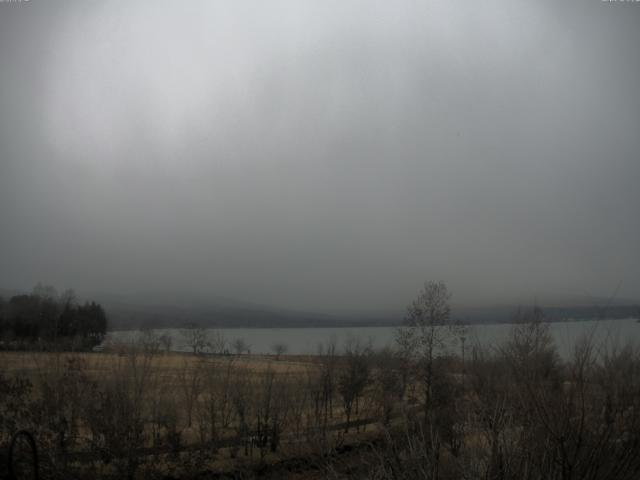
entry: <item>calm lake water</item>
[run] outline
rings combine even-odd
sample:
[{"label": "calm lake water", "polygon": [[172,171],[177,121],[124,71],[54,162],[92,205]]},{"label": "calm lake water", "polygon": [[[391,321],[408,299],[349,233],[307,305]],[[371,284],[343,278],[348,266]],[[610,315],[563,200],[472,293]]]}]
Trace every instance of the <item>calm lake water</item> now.
[{"label": "calm lake water", "polygon": [[[356,339],[362,342],[370,342],[375,349],[393,346],[397,327],[356,327],[332,328],[223,328],[210,330],[211,334],[218,332],[223,335],[227,345],[240,338],[248,344],[252,354],[263,354],[272,353],[274,344],[280,343],[286,345],[290,354],[317,354],[319,345],[334,340],[340,353],[349,339]],[[565,357],[570,355],[576,343],[587,336],[593,336],[597,343],[612,346],[623,346],[629,343],[640,344],[640,324],[634,319],[623,319],[619,320],[604,320],[572,321],[551,323],[550,329],[560,354]],[[480,345],[486,348],[490,348],[499,344],[506,339],[514,325],[508,324],[490,324],[484,325],[469,326],[466,335],[466,351],[476,345]],[[155,334],[169,334],[172,339],[172,349],[176,351],[189,351],[182,329],[156,329]],[[113,331],[108,334],[106,342],[133,342],[140,338],[140,332],[132,331]]]}]

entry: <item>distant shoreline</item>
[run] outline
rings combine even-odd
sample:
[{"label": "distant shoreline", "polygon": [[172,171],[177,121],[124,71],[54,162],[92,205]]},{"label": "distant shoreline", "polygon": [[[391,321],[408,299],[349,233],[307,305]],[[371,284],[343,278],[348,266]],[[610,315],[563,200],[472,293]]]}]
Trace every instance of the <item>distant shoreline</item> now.
[{"label": "distant shoreline", "polygon": [[[291,329],[329,329],[378,328],[389,328],[406,326],[404,322],[374,322],[365,321],[361,322],[348,322],[344,323],[330,322],[323,324],[293,324],[271,325],[251,325],[247,324],[241,325],[221,324],[223,325],[206,325],[208,324],[197,325],[198,328],[211,329],[241,329],[264,330]],[[612,321],[621,320],[639,320],[638,315],[630,314],[630,315],[598,317],[594,316],[586,317],[545,318],[542,322],[551,324],[562,323],[575,323],[602,320]],[[154,330],[181,329],[188,328],[184,325],[161,325],[157,326],[149,325],[141,327],[132,327],[118,326],[114,328],[109,328],[107,332],[125,332],[129,331]],[[518,322],[512,318],[503,320],[460,322],[459,325],[470,326],[499,325],[514,325],[523,322]]]}]

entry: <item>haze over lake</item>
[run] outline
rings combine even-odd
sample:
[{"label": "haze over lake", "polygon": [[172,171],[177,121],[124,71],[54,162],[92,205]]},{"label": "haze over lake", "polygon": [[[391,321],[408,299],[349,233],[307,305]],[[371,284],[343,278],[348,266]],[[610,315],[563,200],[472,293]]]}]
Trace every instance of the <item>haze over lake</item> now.
[{"label": "haze over lake", "polygon": [[[248,344],[252,354],[272,354],[274,344],[286,344],[289,354],[317,354],[319,345],[335,340],[339,353],[349,339],[355,339],[365,344],[369,342],[376,349],[394,346],[395,334],[398,327],[359,327],[357,328],[235,328],[207,329],[210,334],[218,332],[223,335],[228,345],[235,340],[241,338]],[[591,335],[596,344],[621,347],[630,342],[636,344],[640,343],[640,323],[634,318],[619,320],[593,320],[558,322],[550,323],[551,333],[561,355],[566,358],[571,354],[576,343]],[[487,324],[468,326],[466,334],[466,350],[470,352],[475,344],[491,349],[507,338],[514,324]],[[169,334],[173,341],[172,349],[176,351],[191,351],[185,343],[182,329],[159,329],[153,331],[156,335]],[[113,331],[108,334],[105,344],[123,342],[135,342],[142,334],[136,331]],[[460,348],[458,343],[450,348]]]}]

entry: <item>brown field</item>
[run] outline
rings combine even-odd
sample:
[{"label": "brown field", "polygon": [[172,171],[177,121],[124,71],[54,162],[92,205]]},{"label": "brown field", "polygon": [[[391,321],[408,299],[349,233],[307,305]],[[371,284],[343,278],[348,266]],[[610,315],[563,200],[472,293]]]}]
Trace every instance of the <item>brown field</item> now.
[{"label": "brown field", "polygon": [[[248,372],[259,373],[271,370],[279,374],[304,374],[310,369],[317,368],[317,361],[310,356],[282,356],[277,360],[271,355],[231,355],[227,356],[215,355],[197,356],[187,353],[170,352],[152,356],[151,369],[163,371],[170,375],[185,366],[194,367],[202,364],[215,368],[232,362],[235,367]],[[89,373],[97,375],[105,371],[109,371],[122,362],[126,353],[78,353],[64,352],[60,353],[19,351],[0,351],[0,371],[12,374],[23,374],[29,376],[36,376],[45,368],[50,368],[55,365],[62,364],[69,359],[76,359],[81,361]]]},{"label": "brown field", "polygon": [[[356,442],[367,438],[366,418],[375,415],[373,403],[362,399],[350,417],[352,428],[345,428],[346,417],[334,384],[326,384],[327,365],[319,358],[304,356],[217,355],[147,352],[123,348],[116,352],[92,353],[0,352],[0,372],[6,378],[18,378],[29,381],[32,386],[24,400],[33,401],[48,417],[39,418],[38,424],[44,424],[63,416],[69,439],[64,455],[75,460],[80,471],[90,462],[93,473],[122,475],[128,468],[143,471],[152,464],[155,471],[188,470],[195,454],[199,457],[198,467],[220,471],[248,468],[256,462],[262,465],[316,454],[347,442]],[[100,460],[100,453],[107,449],[122,462],[119,466]],[[332,370],[342,363],[338,357],[331,357]],[[109,423],[124,424],[118,431],[111,431]],[[96,421],[96,415],[105,416],[107,423]],[[97,410],[86,407],[104,401]]]},{"label": "brown field", "polygon": [[493,352],[473,351],[465,361],[456,357],[422,357],[387,351],[376,352],[356,346],[339,356],[334,351],[320,356],[197,355],[161,352],[158,348],[121,346],[114,352],[87,353],[0,352],[0,460],[13,432],[25,429],[35,437],[41,460],[42,478],[327,478],[426,479],[519,478],[572,480],[580,478],[636,480],[640,476],[640,351],[630,348],[607,350],[586,342],[570,361],[561,361],[544,325],[532,323],[517,328],[500,350]]}]

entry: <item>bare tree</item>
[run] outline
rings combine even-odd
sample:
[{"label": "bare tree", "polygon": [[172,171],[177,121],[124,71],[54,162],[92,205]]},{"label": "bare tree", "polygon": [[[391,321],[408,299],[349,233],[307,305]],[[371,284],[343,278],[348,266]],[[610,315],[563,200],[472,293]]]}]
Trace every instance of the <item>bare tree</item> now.
[{"label": "bare tree", "polygon": [[276,360],[279,360],[281,355],[284,355],[287,351],[288,350],[288,346],[284,343],[274,343],[271,348],[274,353],[276,356]]},{"label": "bare tree", "polygon": [[249,346],[243,338],[238,338],[233,342],[232,346],[234,350],[237,355],[240,355],[249,350]]},{"label": "bare tree", "polygon": [[[249,455],[252,445],[250,440],[251,432],[251,421],[255,407],[255,397],[251,394],[253,386],[247,375],[235,375],[230,386],[230,397],[234,413],[234,420],[233,425],[235,429],[238,441],[241,441],[245,448],[245,455]],[[235,449],[232,449],[231,454],[235,457]]]},{"label": "bare tree", "polygon": [[318,347],[318,355],[322,366],[319,378],[321,389],[320,403],[316,402],[316,413],[319,407],[323,411],[322,428],[323,436],[325,435],[328,427],[328,422],[329,418],[333,418],[333,401],[337,377],[336,373],[337,367],[337,354],[336,350],[337,346],[336,338],[332,337],[327,341],[325,345],[321,344]]},{"label": "bare tree", "polygon": [[[299,438],[301,433],[302,428],[309,416],[311,405],[309,400],[313,393],[312,389],[308,388],[311,384],[317,382],[311,382],[307,380],[306,384],[302,381],[303,379],[296,378],[296,381],[292,382],[289,390],[289,394],[291,417],[293,424],[293,428],[296,438]],[[307,371],[307,378],[308,380],[309,371]]]},{"label": "bare tree", "polygon": [[165,352],[166,353],[170,352],[173,342],[172,338],[169,334],[165,333],[161,335],[160,334],[159,340],[161,345]]},{"label": "bare tree", "polygon": [[202,390],[202,374],[203,366],[201,362],[192,363],[188,357],[184,357],[182,366],[178,372],[178,382],[183,395],[185,411],[187,416],[187,427],[191,427],[193,415],[194,407]]},{"label": "bare tree", "polygon": [[139,333],[137,340],[137,343],[143,351],[152,350],[156,352],[160,349],[161,343],[160,338],[152,329],[148,328],[142,328]]},{"label": "bare tree", "polygon": [[211,352],[215,354],[220,354],[224,353],[226,345],[226,340],[223,334],[219,331],[215,330],[216,331],[210,332],[208,345]]},{"label": "bare tree", "polygon": [[194,355],[201,353],[208,347],[209,343],[208,335],[206,329],[198,326],[196,324],[190,323],[182,330],[182,335],[186,344],[192,351]]},{"label": "bare tree", "polygon": [[375,369],[373,377],[375,388],[375,397],[382,415],[383,424],[386,426],[390,423],[394,407],[403,397],[404,391],[402,383],[403,369],[403,365],[397,355],[391,349],[387,348],[375,353],[373,358],[373,362]]},{"label": "bare tree", "polygon": [[407,317],[407,327],[398,330],[396,340],[402,352],[416,362],[418,376],[423,388],[425,422],[429,421],[433,394],[434,374],[434,362],[437,357],[443,354],[457,337],[456,331],[457,325],[451,321],[449,300],[451,296],[444,282],[425,282],[423,290],[408,308]]},{"label": "bare tree", "polygon": [[148,390],[154,382],[155,375],[152,362],[158,349],[145,349],[141,355],[136,348],[127,350],[123,349],[122,353],[111,366],[110,374],[101,378],[100,384],[87,392],[88,400],[83,402],[85,410],[84,416],[88,432],[91,436],[91,445],[107,459],[116,459],[115,463],[120,478],[135,478],[135,473],[141,462],[140,449],[146,444],[148,432],[145,430],[147,399]]},{"label": "bare tree", "polygon": [[227,364],[214,362],[210,363],[203,371],[202,401],[197,403],[197,411],[199,419],[199,425],[201,442],[212,442],[215,449],[221,430],[229,425],[224,423],[227,412],[229,408],[229,384],[228,379],[232,361],[230,356]]},{"label": "bare tree", "polygon": [[347,344],[345,351],[346,364],[340,373],[338,380],[338,389],[343,401],[343,407],[346,419],[345,434],[349,431],[352,414],[355,406],[355,413],[358,414],[358,403],[361,396],[370,379],[370,373],[369,358],[370,349],[362,347],[358,341],[351,339]]}]

